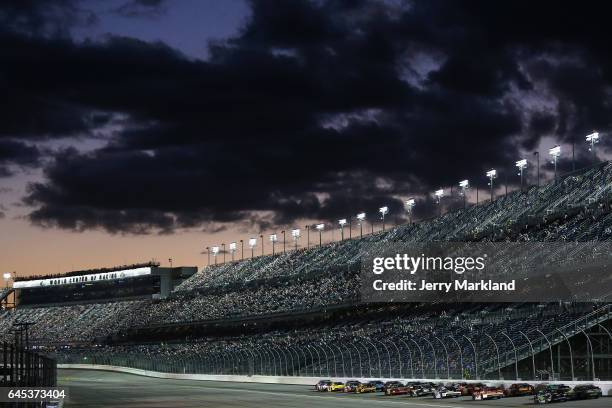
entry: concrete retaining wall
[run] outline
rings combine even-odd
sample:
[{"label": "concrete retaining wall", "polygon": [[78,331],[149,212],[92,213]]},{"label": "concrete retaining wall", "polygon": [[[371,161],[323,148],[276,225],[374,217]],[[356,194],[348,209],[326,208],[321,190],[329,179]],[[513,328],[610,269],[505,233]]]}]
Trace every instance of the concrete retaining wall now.
[{"label": "concrete retaining wall", "polygon": [[[321,377],[274,376],[265,376],[257,375],[253,376],[239,375],[186,374],[168,373],[159,372],[116,366],[80,364],[58,364],[58,368],[63,369],[80,369],[97,370],[119,372],[151,377],[155,378],[187,380],[210,381],[236,382],[243,383],[261,383],[295,385],[308,385],[312,386],[319,381]],[[604,396],[612,396],[612,381],[601,381],[594,383],[601,388]],[[509,380],[501,381],[459,380],[450,380],[450,381],[472,382],[484,382],[489,385],[503,385],[507,386],[518,381]],[[343,378],[331,378],[335,381],[344,382],[348,380],[356,380],[364,382],[381,378]],[[593,382],[583,381],[561,381],[561,383],[571,386],[582,384],[593,384]],[[449,380],[441,379],[415,379],[415,381],[437,382],[450,382]],[[523,381],[517,382],[527,382],[531,384],[548,383],[555,383],[547,381]],[[390,379],[395,380],[406,381],[410,379]]]}]

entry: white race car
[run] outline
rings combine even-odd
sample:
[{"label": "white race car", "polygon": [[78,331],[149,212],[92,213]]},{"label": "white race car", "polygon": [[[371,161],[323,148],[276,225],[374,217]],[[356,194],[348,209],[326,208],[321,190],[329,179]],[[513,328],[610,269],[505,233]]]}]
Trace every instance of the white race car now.
[{"label": "white race car", "polygon": [[457,398],[461,396],[461,392],[459,391],[453,390],[446,387],[440,387],[433,391],[433,398],[437,399],[448,398]]}]

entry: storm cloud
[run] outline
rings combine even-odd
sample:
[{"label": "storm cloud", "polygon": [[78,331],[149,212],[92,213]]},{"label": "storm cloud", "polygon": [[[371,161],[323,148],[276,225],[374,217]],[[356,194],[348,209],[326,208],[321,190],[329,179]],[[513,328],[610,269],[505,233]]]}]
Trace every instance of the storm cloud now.
[{"label": "storm cloud", "polygon": [[[249,18],[236,36],[208,43],[209,59],[196,59],[166,45],[112,35],[101,41],[78,42],[63,33],[51,36],[41,20],[29,30],[11,25],[0,32],[0,79],[11,103],[0,110],[0,140],[19,143],[90,134],[119,115],[125,119],[104,147],[84,152],[71,148],[58,150],[44,168],[44,180],[30,184],[24,202],[32,208],[29,217],[34,224],[78,230],[93,229],[130,233],[167,232],[186,227],[215,228],[249,221],[260,225],[289,224],[298,219],[332,219],[388,204],[397,214],[402,208],[401,196],[419,195],[426,209],[433,208],[427,194],[440,187],[454,185],[460,178],[471,178],[474,185],[485,185],[483,170],[490,166],[511,169],[515,159],[534,149],[545,135],[566,143],[596,128],[604,132],[609,128],[612,62],[606,42],[611,30],[597,4],[576,8],[549,2],[424,1],[414,2],[342,1],[251,1]],[[149,9],[158,2],[141,2]]]}]

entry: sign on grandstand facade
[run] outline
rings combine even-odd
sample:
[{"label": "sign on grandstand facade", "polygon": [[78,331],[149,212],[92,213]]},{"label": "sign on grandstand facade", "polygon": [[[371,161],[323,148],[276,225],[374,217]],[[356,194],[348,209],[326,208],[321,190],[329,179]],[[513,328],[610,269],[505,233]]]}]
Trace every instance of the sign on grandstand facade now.
[{"label": "sign on grandstand facade", "polygon": [[105,281],[124,279],[133,278],[152,274],[152,267],[139,267],[139,268],[119,270],[93,274],[87,274],[76,276],[64,276],[45,279],[39,279],[13,282],[13,288],[17,289],[34,288],[57,286],[85,283],[93,283]]}]

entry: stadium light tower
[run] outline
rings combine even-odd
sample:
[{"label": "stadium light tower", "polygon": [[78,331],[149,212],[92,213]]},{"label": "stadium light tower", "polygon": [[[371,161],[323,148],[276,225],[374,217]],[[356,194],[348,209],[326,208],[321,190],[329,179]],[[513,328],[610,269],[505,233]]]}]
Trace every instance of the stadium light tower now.
[{"label": "stadium light tower", "polygon": [[281,233],[283,237],[283,253],[286,253],[286,239],[285,230],[282,230]]},{"label": "stadium light tower", "polygon": [[255,248],[257,243],[257,239],[253,237],[251,238],[250,238],[248,243],[251,250],[251,258],[255,257],[254,256],[254,248]]},{"label": "stadium light tower", "polygon": [[405,204],[407,213],[408,213],[409,223],[412,223],[412,215],[415,204],[415,200],[413,198],[409,198],[411,199],[406,200]]},{"label": "stadium light tower", "polygon": [[366,216],[367,215],[363,212],[358,214],[357,214],[356,218],[357,218],[360,228],[360,238],[364,237],[363,236],[363,224],[365,220]]},{"label": "stadium light tower", "polygon": [[461,190],[460,194],[462,195],[463,199],[464,208],[466,208],[467,192],[467,191],[469,188],[469,181],[466,179],[459,182],[459,186]]},{"label": "stadium light tower", "polygon": [[275,243],[277,242],[278,238],[276,233],[269,235],[270,241],[272,244],[272,255],[276,254],[275,253]]},{"label": "stadium light tower", "polygon": [[523,191],[524,177],[524,170],[527,166],[528,164],[526,159],[521,159],[515,163],[516,166],[519,170],[520,181],[521,191]]},{"label": "stadium light tower", "polygon": [[234,255],[237,249],[237,243],[235,242],[231,242],[229,245],[229,249],[231,254],[231,259],[233,263],[234,260]]},{"label": "stadium light tower", "polygon": [[216,266],[217,262],[217,256],[219,252],[219,246],[213,246],[211,249],[212,251],[215,264]]},{"label": "stadium light tower", "polygon": [[324,229],[325,225],[326,224],[321,223],[319,224],[318,224],[314,227],[319,231],[320,241],[320,248],[322,245],[322,233]]},{"label": "stadium light tower", "polygon": [[223,263],[224,265],[226,261],[226,244],[224,243],[220,244],[222,245]]},{"label": "stadium light tower", "polygon": [[436,202],[438,206],[439,211],[439,215],[441,215],[441,202],[442,198],[444,195],[444,190],[442,189],[440,189],[436,191],[435,190],[434,195],[436,199]]},{"label": "stadium light tower", "polygon": [[548,150],[552,158],[552,162],[554,165],[554,173],[555,181],[557,178],[557,164],[558,158],[561,154],[561,146],[558,145]]},{"label": "stadium light tower", "polygon": [[345,219],[340,219],[338,222],[339,225],[341,230],[341,241],[345,240],[344,239],[344,227],[347,223],[347,220]]},{"label": "stadium light tower", "polygon": [[384,206],[378,209],[381,214],[382,224],[382,230],[385,231],[385,215],[388,214],[389,210],[387,206]]},{"label": "stadium light tower", "polygon": [[208,257],[207,262],[208,266],[210,266],[210,249],[208,246],[206,247],[205,248],[207,252],[207,259]]},{"label": "stadium light tower", "polygon": [[298,242],[300,235],[300,229],[298,228],[294,228],[296,229],[292,229],[291,234],[295,242],[295,248],[297,251],[298,246]]},{"label": "stadium light tower", "polygon": [[5,272],[7,273],[3,273],[3,278],[5,282],[5,287],[9,288],[8,287],[8,283],[12,276],[13,275],[9,272]]},{"label": "stadium light tower", "polygon": [[592,154],[594,164],[596,161],[596,157],[595,146],[599,141],[599,134],[598,132],[594,132],[586,136],[586,140],[590,145],[589,150]]},{"label": "stadium light tower", "polygon": [[493,202],[494,196],[494,179],[497,178],[497,171],[494,169],[492,169],[488,171],[487,170],[486,175],[489,179],[490,192],[490,196],[491,202]]},{"label": "stadium light tower", "polygon": [[310,225],[305,225],[305,227],[307,234],[307,249],[309,249],[310,239]]}]

